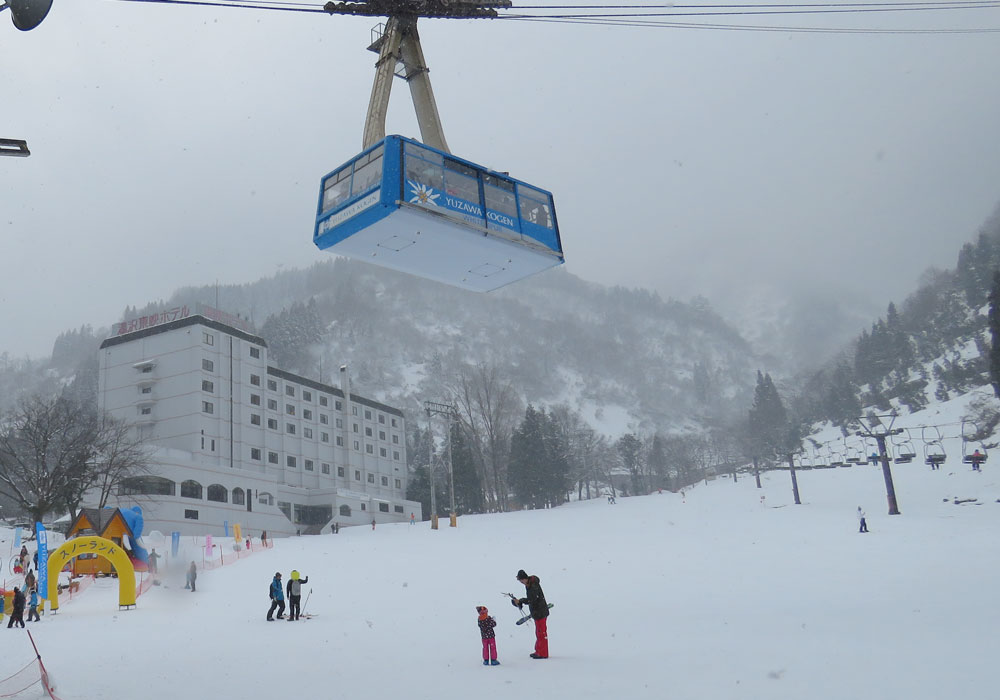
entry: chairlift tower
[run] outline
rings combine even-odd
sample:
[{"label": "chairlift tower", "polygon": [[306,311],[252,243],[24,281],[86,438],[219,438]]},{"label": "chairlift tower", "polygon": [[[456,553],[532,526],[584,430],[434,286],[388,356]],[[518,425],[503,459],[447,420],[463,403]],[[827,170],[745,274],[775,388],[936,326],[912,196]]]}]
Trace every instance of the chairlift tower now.
[{"label": "chairlift tower", "polygon": [[379,55],[363,136],[363,150],[385,139],[385,123],[393,77],[399,77],[408,83],[423,143],[442,151],[449,152],[430,82],[429,71],[424,58],[417,29],[417,18],[490,19],[498,17],[496,8],[511,8],[511,0],[369,0],[356,2],[327,2],[323,9],[330,14],[365,16],[385,16],[389,20],[373,29],[372,42],[368,48]]},{"label": "chairlift tower", "polygon": [[[900,514],[897,504],[886,441],[889,436],[902,434],[905,429],[892,427],[897,415],[893,413],[881,416],[872,414],[860,420],[863,427],[867,422],[867,430],[860,430],[856,432],[857,436],[875,439],[878,445],[879,453],[886,489],[889,515],[896,515]],[[887,426],[882,421],[883,417],[890,419]]]}]

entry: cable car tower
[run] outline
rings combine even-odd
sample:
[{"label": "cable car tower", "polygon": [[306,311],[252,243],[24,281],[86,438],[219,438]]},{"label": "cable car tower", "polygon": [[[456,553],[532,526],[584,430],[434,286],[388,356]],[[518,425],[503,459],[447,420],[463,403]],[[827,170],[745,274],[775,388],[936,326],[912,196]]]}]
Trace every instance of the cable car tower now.
[{"label": "cable car tower", "polygon": [[[420,17],[465,19],[498,17],[496,8],[510,8],[511,0],[370,0],[366,2],[328,2],[323,9],[330,14],[388,17],[386,22],[375,29],[370,49],[379,55],[364,128],[361,153],[322,178],[313,242],[321,249],[475,291],[489,291],[565,262],[551,192],[452,155],[445,138],[416,27]],[[385,134],[385,120],[394,76],[408,82],[422,141]]]}]

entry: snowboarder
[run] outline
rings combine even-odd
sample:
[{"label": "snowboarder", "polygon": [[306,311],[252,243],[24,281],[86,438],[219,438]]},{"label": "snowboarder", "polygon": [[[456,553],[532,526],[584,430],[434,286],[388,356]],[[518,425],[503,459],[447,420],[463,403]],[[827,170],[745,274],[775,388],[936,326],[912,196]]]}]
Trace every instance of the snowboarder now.
[{"label": "snowboarder", "polygon": [[489,615],[488,610],[485,606],[476,606],[476,609],[479,614],[478,623],[481,632],[483,665],[501,665],[497,658],[497,652],[495,634],[494,629],[496,625],[495,619]]},{"label": "snowboarder", "polygon": [[23,628],[25,627],[23,616],[25,605],[25,597],[23,592],[21,592],[17,586],[15,586],[13,595],[11,616],[7,627],[10,628],[16,624]]},{"label": "snowboarder", "polygon": [[197,569],[196,564],[193,560],[187,572],[187,577],[189,584],[190,590],[194,593],[196,589]]},{"label": "snowboarder", "polygon": [[272,602],[266,617],[267,621],[274,621],[272,616],[276,608],[278,611],[277,617],[283,620],[285,607],[284,594],[281,582],[281,572],[276,572],[270,586],[269,595]]},{"label": "snowboarder", "polygon": [[520,609],[527,602],[530,614],[535,624],[536,641],[534,653],[529,656],[534,659],[548,659],[547,628],[547,618],[549,614],[549,610],[538,576],[530,576],[522,569],[517,572],[516,577],[526,588],[526,598],[512,599],[512,604]]},{"label": "snowboarder", "polygon": [[866,521],[866,514],[859,505],[857,512],[857,516],[859,520],[859,533],[867,533],[868,529]]},{"label": "snowboarder", "polygon": [[32,588],[28,605],[28,616],[27,621],[41,621],[38,612],[38,600],[37,588]]},{"label": "snowboarder", "polygon": [[300,613],[301,589],[301,584],[308,583],[308,577],[302,578],[297,570],[292,570],[287,586],[287,594],[289,602],[289,610],[288,621],[298,620]]}]

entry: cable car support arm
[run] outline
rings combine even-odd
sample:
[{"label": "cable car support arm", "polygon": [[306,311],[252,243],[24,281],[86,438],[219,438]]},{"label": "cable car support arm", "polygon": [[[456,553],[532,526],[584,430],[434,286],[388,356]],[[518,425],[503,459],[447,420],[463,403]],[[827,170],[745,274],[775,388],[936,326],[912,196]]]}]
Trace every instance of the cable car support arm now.
[{"label": "cable car support arm", "polygon": [[367,2],[329,2],[323,7],[327,13],[368,16],[387,16],[388,20],[381,34],[374,40],[369,49],[379,53],[374,81],[363,136],[363,150],[385,138],[385,121],[394,76],[402,77],[408,83],[423,143],[449,153],[431,85],[428,68],[424,59],[417,29],[418,17],[445,18],[493,18],[497,17],[496,7],[506,8],[512,6],[509,0],[371,0]]}]

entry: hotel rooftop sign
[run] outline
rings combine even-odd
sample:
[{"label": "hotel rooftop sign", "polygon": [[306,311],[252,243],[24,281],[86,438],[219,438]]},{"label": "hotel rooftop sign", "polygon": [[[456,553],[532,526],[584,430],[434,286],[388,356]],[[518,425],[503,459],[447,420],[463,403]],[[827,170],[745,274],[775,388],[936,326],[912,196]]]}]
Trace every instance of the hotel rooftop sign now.
[{"label": "hotel rooftop sign", "polygon": [[119,336],[139,331],[186,318],[193,315],[199,315],[253,335],[257,332],[249,321],[206,305],[197,303],[193,312],[187,305],[173,307],[173,308],[120,322],[114,323],[114,336]]}]

